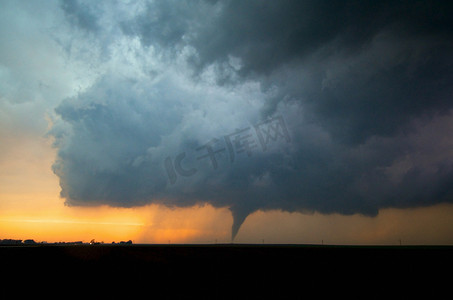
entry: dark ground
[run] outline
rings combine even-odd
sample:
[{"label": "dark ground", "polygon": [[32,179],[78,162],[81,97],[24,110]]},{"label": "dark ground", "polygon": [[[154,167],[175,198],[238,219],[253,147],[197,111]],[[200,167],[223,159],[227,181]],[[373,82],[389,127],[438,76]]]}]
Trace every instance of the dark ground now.
[{"label": "dark ground", "polygon": [[441,291],[450,293],[452,285],[453,247],[447,246],[325,246],[303,245],[246,245],[236,244],[214,245],[49,245],[5,246],[0,247],[0,267],[7,280],[2,279],[4,289],[9,284],[20,283],[47,291],[46,287],[59,287],[71,292],[94,289],[108,293],[113,291],[134,292],[141,290],[151,296],[181,296],[194,295],[198,297],[211,299],[231,297],[242,299],[245,294],[278,298],[283,295],[292,295],[296,298],[315,298],[327,296],[347,295],[353,298],[372,298],[377,295],[388,296],[428,295]]}]

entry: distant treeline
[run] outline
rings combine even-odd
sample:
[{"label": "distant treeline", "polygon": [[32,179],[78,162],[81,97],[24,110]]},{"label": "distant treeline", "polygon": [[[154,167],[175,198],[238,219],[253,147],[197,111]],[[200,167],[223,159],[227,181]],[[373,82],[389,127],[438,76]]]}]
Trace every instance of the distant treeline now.
[{"label": "distant treeline", "polygon": [[[36,242],[32,239],[23,240],[17,239],[0,239],[0,245],[27,245],[48,244],[54,244],[75,245],[81,245],[86,244],[86,245],[90,244],[92,245],[105,244],[102,242],[97,242],[93,240],[91,242],[87,243],[83,243],[82,241],[70,242],[57,242],[53,243],[41,242]],[[128,244],[132,244],[131,240],[127,241],[123,241],[116,243],[117,242],[112,242],[112,244],[122,244],[120,245]]]},{"label": "distant treeline", "polygon": [[0,245],[17,245],[26,244],[28,245],[33,244],[37,244],[34,240],[30,239],[24,240],[25,241],[13,239],[2,239],[4,240],[0,240]]}]

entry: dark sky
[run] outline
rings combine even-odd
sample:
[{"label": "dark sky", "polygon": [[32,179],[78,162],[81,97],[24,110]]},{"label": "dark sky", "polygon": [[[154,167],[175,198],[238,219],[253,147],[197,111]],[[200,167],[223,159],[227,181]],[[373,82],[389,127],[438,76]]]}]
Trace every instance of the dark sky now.
[{"label": "dark sky", "polygon": [[52,112],[53,124],[49,134],[54,136],[58,156],[52,168],[60,180],[61,194],[69,205],[106,205],[130,207],[153,203],[182,207],[203,203],[230,208],[234,217],[233,238],[246,216],[255,211],[274,209],[288,211],[375,215],[383,208],[426,206],[453,200],[453,120],[451,114],[453,103],[453,8],[445,1],[317,1],[158,1],[111,5],[102,2],[80,1],[60,1],[58,8],[60,27],[52,35],[65,51],[67,58],[84,64],[89,71],[96,70],[74,96],[60,99]]}]

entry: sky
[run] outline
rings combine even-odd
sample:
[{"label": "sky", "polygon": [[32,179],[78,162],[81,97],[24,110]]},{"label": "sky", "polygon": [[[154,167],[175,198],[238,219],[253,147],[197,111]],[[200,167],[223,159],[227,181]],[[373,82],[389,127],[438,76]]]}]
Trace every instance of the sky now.
[{"label": "sky", "polygon": [[0,238],[33,239],[37,241],[110,241],[131,240],[137,243],[227,243],[390,244],[453,244],[453,34],[452,7],[442,1],[218,1],[212,0],[170,1],[14,1],[0,0]]}]

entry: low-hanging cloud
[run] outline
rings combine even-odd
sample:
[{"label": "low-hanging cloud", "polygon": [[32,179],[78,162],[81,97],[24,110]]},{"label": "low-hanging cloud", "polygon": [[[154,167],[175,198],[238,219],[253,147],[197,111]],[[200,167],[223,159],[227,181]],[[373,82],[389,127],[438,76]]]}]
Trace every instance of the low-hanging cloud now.
[{"label": "low-hanging cloud", "polygon": [[63,2],[62,9],[72,27],[89,40],[99,34],[107,69],[92,85],[73,97],[63,100],[55,111],[59,117],[51,129],[59,155],[52,169],[60,177],[61,194],[70,205],[107,205],[128,207],[153,203],[183,207],[205,202],[217,207],[229,207],[234,217],[233,239],[247,215],[255,211],[277,209],[288,211],[376,215],[382,207],[411,207],[453,201],[452,148],[447,138],[452,134],[453,27],[447,8],[432,2],[401,2],[397,5],[385,1],[374,4],[327,1],[175,1],[134,3],[135,13],[121,13],[121,8],[92,9],[87,3]]}]

